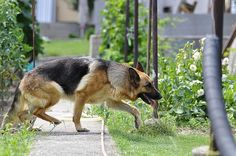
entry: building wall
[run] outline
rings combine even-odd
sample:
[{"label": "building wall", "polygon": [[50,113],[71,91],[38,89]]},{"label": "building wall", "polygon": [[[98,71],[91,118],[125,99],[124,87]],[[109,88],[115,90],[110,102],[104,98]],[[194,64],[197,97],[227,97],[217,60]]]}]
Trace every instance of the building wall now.
[{"label": "building wall", "polygon": [[54,23],[56,20],[56,0],[39,0],[38,2],[37,0],[36,7],[36,17],[37,21],[39,21],[41,23]]},{"label": "building wall", "polygon": [[72,9],[72,7],[68,4],[69,0],[57,0],[56,6],[57,8],[56,16],[57,18],[57,22],[68,22],[79,23],[79,15],[77,11]]},{"label": "building wall", "polygon": [[59,22],[55,23],[40,23],[40,33],[41,35],[46,37],[50,39],[68,39],[69,35],[72,34],[78,36],[79,36],[80,32],[79,28],[79,24],[75,23],[66,23]]}]

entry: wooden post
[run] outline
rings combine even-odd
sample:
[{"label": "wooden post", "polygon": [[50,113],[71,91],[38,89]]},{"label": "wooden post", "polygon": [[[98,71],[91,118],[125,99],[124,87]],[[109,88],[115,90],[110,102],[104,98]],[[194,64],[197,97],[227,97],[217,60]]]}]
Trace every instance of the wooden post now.
[{"label": "wooden post", "polygon": [[125,38],[124,53],[124,62],[127,62],[128,60],[128,38],[127,34],[128,36],[129,22],[129,0],[127,0],[126,3],[126,16],[125,31]]},{"label": "wooden post", "polygon": [[139,15],[138,11],[138,7],[139,3],[138,5],[138,0],[134,0],[134,66],[136,66],[138,62],[138,13]]}]

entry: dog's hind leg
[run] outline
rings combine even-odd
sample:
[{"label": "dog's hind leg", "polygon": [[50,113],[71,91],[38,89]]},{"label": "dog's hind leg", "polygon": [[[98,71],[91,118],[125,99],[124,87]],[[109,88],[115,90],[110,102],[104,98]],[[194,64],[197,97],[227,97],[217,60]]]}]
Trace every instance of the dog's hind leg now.
[{"label": "dog's hind leg", "polygon": [[29,110],[25,110],[23,111],[18,113],[18,116],[21,122],[23,123],[27,121],[30,121],[33,117],[32,112],[31,114]]},{"label": "dog's hind leg", "polygon": [[46,110],[42,108],[38,108],[33,114],[38,117],[44,120],[54,124],[57,125],[61,123],[61,121],[45,113]]},{"label": "dog's hind leg", "polygon": [[28,108],[23,110],[23,111],[18,112],[17,116],[18,116],[20,121],[22,122],[20,123],[24,123],[27,124],[28,127],[29,125],[28,130],[38,131],[41,129],[37,128],[33,128],[34,122],[36,119],[36,118],[33,114],[33,113],[35,109],[35,105],[28,105],[29,104],[27,100],[23,100],[25,101],[23,102],[27,104]]},{"label": "dog's hind leg", "polygon": [[37,117],[54,124],[60,124],[61,122],[61,121],[53,117],[52,117],[45,113],[46,109],[47,109],[56,104],[59,100],[61,96],[62,92],[60,87],[57,83],[53,82],[48,83],[47,81],[41,88],[37,88],[37,90],[31,91],[30,94],[26,94],[25,96],[28,102],[28,106],[31,107],[35,107],[30,112]]},{"label": "dog's hind leg", "polygon": [[135,119],[135,128],[139,129],[141,127],[142,123],[141,117],[140,113],[137,108],[130,105],[121,101],[107,100],[106,103],[108,107],[119,110],[127,112],[133,115]]}]

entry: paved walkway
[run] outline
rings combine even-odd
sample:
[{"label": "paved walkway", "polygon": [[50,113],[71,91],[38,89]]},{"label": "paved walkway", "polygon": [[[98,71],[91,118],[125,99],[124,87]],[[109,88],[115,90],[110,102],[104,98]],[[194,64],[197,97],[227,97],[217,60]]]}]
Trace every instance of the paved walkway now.
[{"label": "paved walkway", "polygon": [[[37,119],[35,123],[35,127],[40,127],[43,131],[39,133],[33,146],[30,153],[30,156],[75,156],[73,155],[80,156],[102,156],[101,133],[101,126],[102,126],[100,118],[82,118],[82,125],[90,130],[90,132],[80,133],[76,132],[74,125],[72,121],[72,112],[73,108],[72,104],[66,101],[61,101],[53,108],[47,113],[63,121],[61,124],[55,127],[47,122]],[[105,143],[105,148],[107,155],[115,156],[118,155],[113,141],[109,135],[107,129],[105,129],[104,141]]]}]

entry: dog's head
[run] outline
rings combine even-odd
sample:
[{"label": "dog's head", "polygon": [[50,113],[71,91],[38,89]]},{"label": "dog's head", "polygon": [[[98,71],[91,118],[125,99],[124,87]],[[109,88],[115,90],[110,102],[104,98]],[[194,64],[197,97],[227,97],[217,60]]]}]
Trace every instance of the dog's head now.
[{"label": "dog's head", "polygon": [[145,103],[150,104],[152,103],[152,100],[158,100],[162,98],[161,94],[159,92],[153,84],[153,83],[150,77],[146,74],[144,72],[143,68],[139,62],[138,65],[137,64],[136,68],[129,68],[130,82],[133,87],[137,90],[137,97],[140,97]]}]

